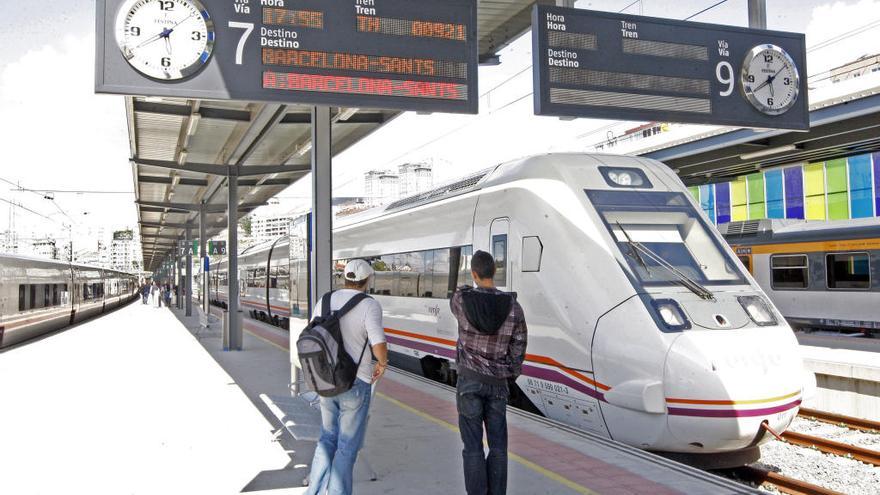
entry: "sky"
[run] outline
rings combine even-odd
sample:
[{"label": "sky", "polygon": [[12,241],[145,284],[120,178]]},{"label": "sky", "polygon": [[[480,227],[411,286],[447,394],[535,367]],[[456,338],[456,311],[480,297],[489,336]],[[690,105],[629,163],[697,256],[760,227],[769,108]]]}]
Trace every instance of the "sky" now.
[{"label": "sky", "polygon": [[[87,242],[118,229],[137,226],[123,97],[94,94],[94,0],[52,0],[52,16],[47,16],[44,2],[16,2],[16,9],[5,9],[0,36],[0,134],[0,232],[10,227],[9,201],[18,202],[40,215],[16,208],[15,225],[20,235],[54,233],[59,240],[68,238],[64,225],[70,225],[74,238]],[[426,161],[434,164],[435,182],[442,182],[511,159],[548,151],[582,151],[603,140],[609,131],[619,133],[638,124],[584,119],[569,121],[532,115],[530,34],[503,50],[501,66],[480,68],[480,115],[405,114],[334,159],[334,194],[338,196],[362,196],[364,171],[391,168],[405,162]],[[808,47],[880,19],[880,0],[767,0],[768,29],[806,33]],[[822,49],[808,52],[808,73],[812,75],[876,50],[880,25]],[[625,12],[681,20],[713,4],[717,0],[646,0],[629,7]],[[747,0],[730,0],[696,17],[694,21],[741,26],[747,26]],[[282,208],[296,209],[308,204],[310,185],[308,177],[279,194]],[[630,4],[631,0],[579,1],[576,7],[616,12]],[[54,193],[54,200],[45,199],[43,193],[19,192],[5,180],[32,189],[102,191],[106,194]]]}]

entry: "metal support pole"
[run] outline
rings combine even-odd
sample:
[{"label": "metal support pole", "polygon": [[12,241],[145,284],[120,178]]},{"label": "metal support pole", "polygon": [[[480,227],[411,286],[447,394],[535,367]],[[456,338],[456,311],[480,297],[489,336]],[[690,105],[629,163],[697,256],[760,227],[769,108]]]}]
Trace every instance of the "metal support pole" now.
[{"label": "metal support pole", "polygon": [[182,292],[182,286],[183,278],[182,273],[183,265],[183,261],[181,256],[179,246],[175,254],[176,264],[175,278],[172,284],[176,284],[177,289],[176,294],[176,309],[183,309],[183,301],[180,296]]},{"label": "metal support pole", "polygon": [[[310,257],[311,297],[310,301],[316,304],[320,297],[330,290],[332,262],[332,174],[331,151],[331,112],[329,107],[312,107],[312,145],[311,156],[312,196],[311,248]],[[312,307],[308,310],[311,319]]]},{"label": "metal support pole", "polygon": [[185,316],[189,317],[192,316],[192,260],[193,256],[192,247],[192,224],[188,220],[185,231],[186,232],[185,281]]},{"label": "metal support pole", "polygon": [[766,0],[748,0],[748,12],[749,26],[750,28],[767,29]]},{"label": "metal support pole", "polygon": [[241,323],[238,317],[239,307],[238,248],[238,239],[237,235],[238,219],[238,177],[230,174],[228,178],[228,212],[228,239],[227,243],[228,265],[228,293],[229,297],[228,306],[229,332],[229,350],[241,350],[243,341]]},{"label": "metal support pole", "polygon": [[205,201],[201,202],[202,207],[199,211],[199,234],[200,244],[199,257],[202,275],[200,288],[202,296],[202,309],[206,317],[206,323],[209,312],[209,282],[210,278],[209,273],[205,271],[206,261],[208,256],[207,247],[208,240],[206,232],[207,230]]}]

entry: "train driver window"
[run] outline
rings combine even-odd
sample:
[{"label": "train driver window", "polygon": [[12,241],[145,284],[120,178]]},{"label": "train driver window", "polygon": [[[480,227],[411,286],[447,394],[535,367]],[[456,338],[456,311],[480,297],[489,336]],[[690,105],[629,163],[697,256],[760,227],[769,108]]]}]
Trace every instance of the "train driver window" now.
[{"label": "train driver window", "polygon": [[808,287],[809,283],[809,277],[808,260],[806,255],[773,255],[771,259],[772,283],[772,288],[776,290],[799,289],[804,289]]},{"label": "train driver window", "polygon": [[869,289],[871,284],[870,275],[870,259],[868,253],[838,253],[826,255],[827,288],[831,289]]},{"label": "train driver window", "polygon": [[507,254],[507,234],[501,234],[492,236],[492,255],[495,260],[496,268],[496,273],[494,278],[496,286],[503,287],[507,286],[506,268]]}]

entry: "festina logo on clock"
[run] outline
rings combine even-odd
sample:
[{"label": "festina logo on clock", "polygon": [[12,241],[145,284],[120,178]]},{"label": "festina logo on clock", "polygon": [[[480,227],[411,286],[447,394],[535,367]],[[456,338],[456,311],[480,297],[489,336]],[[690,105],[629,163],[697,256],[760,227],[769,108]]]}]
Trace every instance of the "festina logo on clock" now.
[{"label": "festina logo on clock", "polygon": [[749,51],[744,59],[741,73],[743,93],[745,98],[759,111],[768,115],[781,115],[793,107],[799,96],[799,72],[793,60],[786,51],[775,45],[769,44],[757,45]]},{"label": "festina logo on clock", "polygon": [[116,19],[116,39],[123,56],[132,67],[143,75],[162,81],[171,81],[183,79],[194,74],[207,64],[212,54],[215,37],[213,22],[207,10],[198,0],[128,0],[122,6]]}]

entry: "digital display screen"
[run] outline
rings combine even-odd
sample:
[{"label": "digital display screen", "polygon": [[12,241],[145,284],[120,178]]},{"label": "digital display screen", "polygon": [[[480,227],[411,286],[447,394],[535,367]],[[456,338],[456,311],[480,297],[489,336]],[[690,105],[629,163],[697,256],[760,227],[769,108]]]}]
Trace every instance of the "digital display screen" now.
[{"label": "digital display screen", "polygon": [[534,114],[562,117],[579,117],[649,122],[657,121],[803,130],[809,129],[806,75],[805,39],[803,34],[752,29],[549,6],[537,5],[533,12]]},{"label": "digital display screen", "polygon": [[[476,0],[200,0],[198,5],[186,11],[176,4],[187,0],[174,0],[180,15],[166,10],[160,0],[98,0],[96,91],[136,95],[277,102],[348,107],[467,113],[478,112]],[[188,39],[187,52],[202,55],[183,62],[175,58],[177,26],[186,26]],[[192,31],[185,16],[198,11],[202,33]],[[138,66],[142,58],[149,72]]]}]

